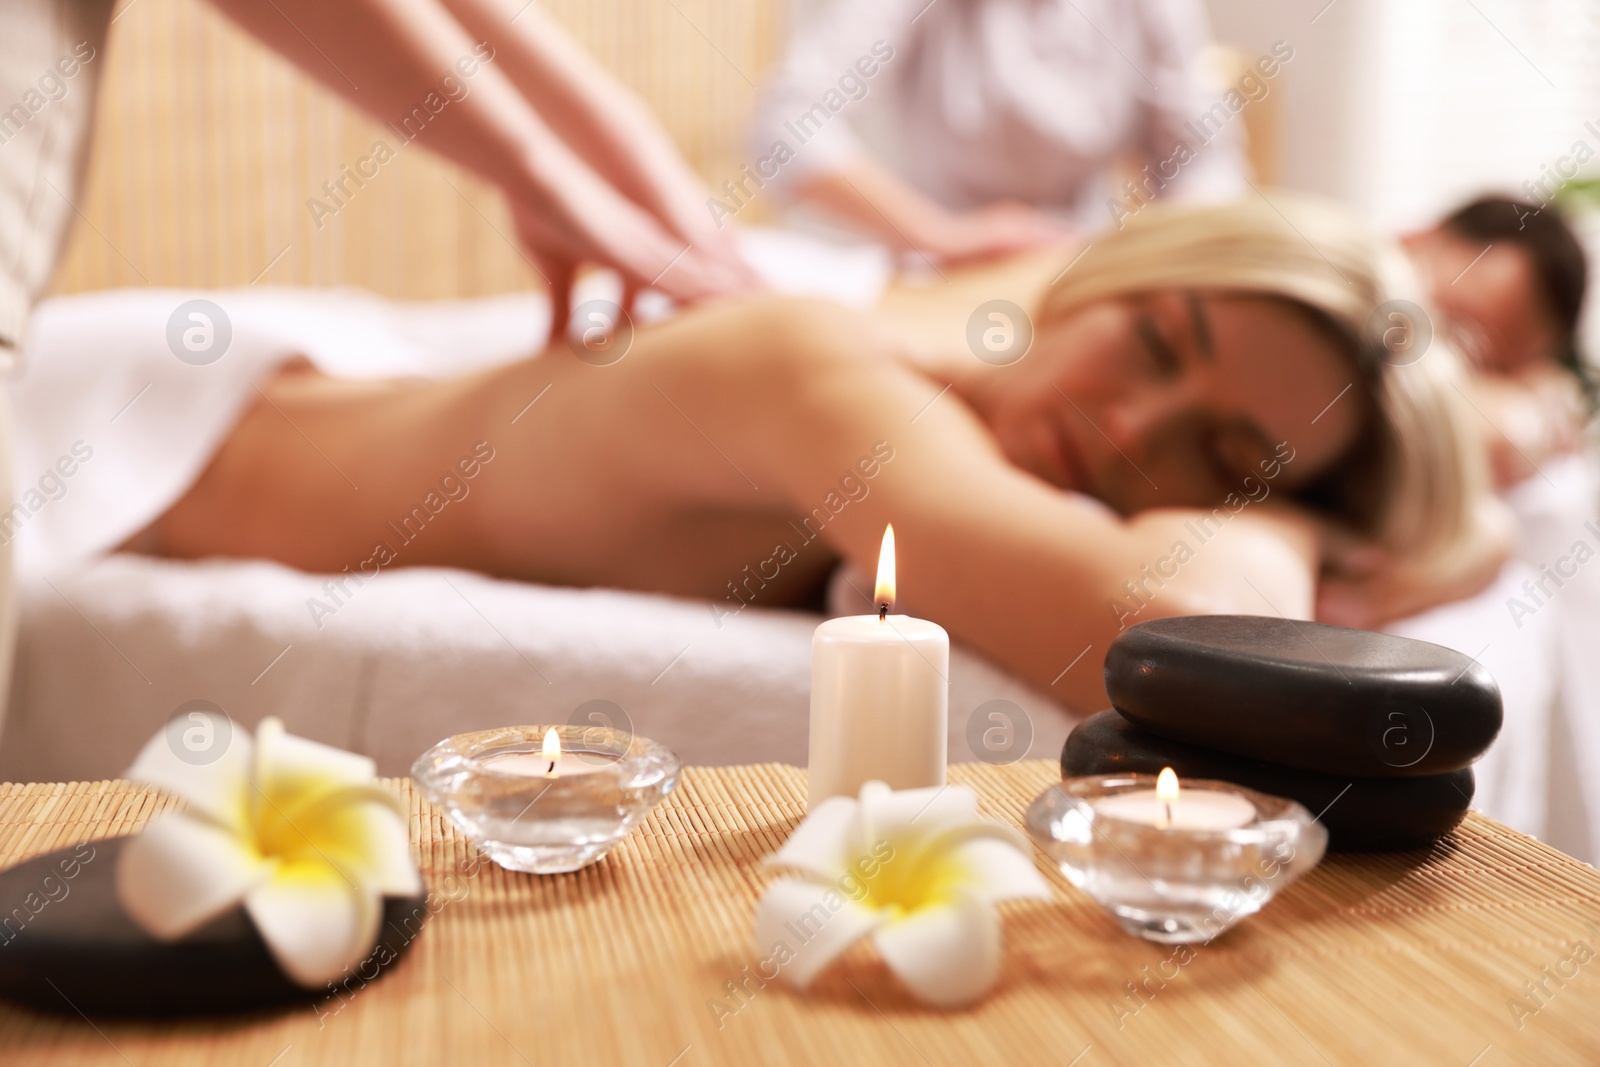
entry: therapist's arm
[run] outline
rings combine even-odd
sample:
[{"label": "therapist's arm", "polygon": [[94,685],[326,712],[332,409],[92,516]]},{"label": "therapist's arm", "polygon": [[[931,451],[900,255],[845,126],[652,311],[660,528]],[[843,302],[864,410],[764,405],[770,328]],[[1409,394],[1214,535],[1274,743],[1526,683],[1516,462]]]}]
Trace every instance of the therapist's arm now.
[{"label": "therapist's arm", "polygon": [[1070,237],[1069,228],[1026,204],[1012,201],[996,203],[974,211],[958,213],[950,211],[918,191],[869,156],[862,155],[807,180],[797,191],[797,199],[820,208],[892,248],[924,253],[941,262],[958,264],[1010,255],[1031,248],[1060,243]]},{"label": "therapist's arm", "polygon": [[729,281],[742,287],[758,287],[756,275],[736,254],[732,228],[718,229],[708,206],[711,192],[685,161],[672,140],[637,94],[609,75],[577,41],[538,4],[519,0],[442,0],[475,40],[486,42],[494,49],[496,65],[545,119],[555,133],[619,191],[649,211],[683,245],[690,246],[734,275]]},{"label": "therapist's arm", "polygon": [[[524,243],[562,308],[575,266],[588,260],[618,269],[629,286],[653,285],[679,300],[696,301],[747,286],[749,278],[726,240],[697,243],[685,201],[696,196],[686,168],[639,103],[589,60],[572,58],[569,38],[543,49],[532,39],[549,26],[537,11],[523,13],[531,28],[496,34],[508,54],[503,65],[497,51],[480,47],[486,35],[473,31],[437,0],[213,0],[214,6],[311,75],[388,126],[384,135],[398,147],[409,135],[499,187],[509,199]],[[576,120],[555,113],[579,100],[587,116],[618,108],[608,132],[571,145],[566,138]],[[489,4],[461,5],[462,15],[475,26],[495,16]],[[619,167],[627,138],[632,136],[643,158]],[[652,182],[648,176],[664,157],[673,161],[665,176]]]},{"label": "therapist's arm", "polygon": [[954,212],[927,196],[872,156],[851,128],[854,110],[899,77],[900,65],[907,62],[914,18],[927,8],[926,0],[836,0],[820,8],[797,30],[759,100],[748,148],[753,160],[775,159],[780,144],[790,150],[763,190],[755,193],[809,204],[896,250],[920,252],[938,262],[957,263],[1006,255],[1027,247],[1060,242],[1069,236],[1065,228],[1040,212],[1019,203],[998,203],[968,212]]}]

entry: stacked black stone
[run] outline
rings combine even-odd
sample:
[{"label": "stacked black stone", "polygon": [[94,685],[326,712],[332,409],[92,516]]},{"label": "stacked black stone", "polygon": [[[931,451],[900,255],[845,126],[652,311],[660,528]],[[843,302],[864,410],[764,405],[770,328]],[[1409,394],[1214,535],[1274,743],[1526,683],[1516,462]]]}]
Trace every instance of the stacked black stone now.
[{"label": "stacked black stone", "polygon": [[1170,765],[1181,778],[1220,779],[1297,801],[1319,817],[1330,833],[1330,847],[1351,852],[1425,847],[1462,820],[1475,790],[1470,764],[1487,750],[1499,732],[1503,715],[1500,693],[1492,676],[1476,660],[1441,646],[1400,637],[1315,623],[1254,616],[1194,616],[1151,621],[1129,628],[1112,643],[1105,661],[1105,685],[1114,707],[1087,719],[1070,734],[1061,761],[1064,775],[1155,773]]}]

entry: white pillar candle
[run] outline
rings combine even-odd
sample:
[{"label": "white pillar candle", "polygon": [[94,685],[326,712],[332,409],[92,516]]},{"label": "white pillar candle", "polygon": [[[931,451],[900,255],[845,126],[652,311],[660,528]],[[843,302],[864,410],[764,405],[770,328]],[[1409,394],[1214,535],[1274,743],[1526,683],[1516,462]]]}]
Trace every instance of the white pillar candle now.
[{"label": "white pillar candle", "polygon": [[1238,794],[1208,789],[1179,788],[1177,776],[1170,768],[1165,768],[1159,777],[1157,789],[1125,791],[1095,801],[1094,806],[1099,815],[1153,826],[1164,829],[1212,831],[1234,829],[1247,825],[1256,819],[1258,813],[1253,803]]},{"label": "white pillar candle", "polygon": [[895,790],[944,785],[947,758],[949,639],[945,629],[929,621],[888,613],[894,598],[894,544],[892,526],[885,532],[876,593],[879,614],[831,619],[820,625],[814,632],[810,708],[808,806],[834,795],[856,797],[865,781],[881,780]]}]

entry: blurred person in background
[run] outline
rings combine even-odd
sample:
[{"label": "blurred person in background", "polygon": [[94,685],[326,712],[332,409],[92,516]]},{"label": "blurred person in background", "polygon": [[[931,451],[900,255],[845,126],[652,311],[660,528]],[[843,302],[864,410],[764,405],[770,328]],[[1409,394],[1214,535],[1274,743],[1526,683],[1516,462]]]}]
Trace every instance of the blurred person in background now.
[{"label": "blurred person in background", "polygon": [[[572,38],[535,5],[503,0],[215,0],[214,7],[380,122],[395,122],[438,98],[464,56],[491,57],[474,76],[471,90],[435,113],[417,139],[496,186],[506,196],[527,255],[548,284],[553,304],[552,331],[564,329],[575,273],[584,262],[610,267],[622,276],[626,301],[647,285],[685,303],[760,287],[734,250],[732,231],[714,226],[702,209],[706,191],[641,100],[597,65]],[[30,311],[49,283],[79,196],[106,38],[113,13],[112,0],[9,0],[0,13],[0,373],[16,370]],[[8,691],[15,622],[10,539],[0,545],[0,710]],[[0,398],[0,509],[13,506],[9,413]]]},{"label": "blurred person in background", "polygon": [[1448,336],[1473,370],[1469,392],[1484,418],[1485,439],[1497,485],[1504,488],[1531,476],[1545,459],[1580,448],[1594,406],[1595,382],[1578,348],[1578,331],[1588,279],[1587,257],[1576,235],[1557,209],[1502,196],[1484,196],[1459,207],[1430,228],[1401,238]]},{"label": "blurred person in background", "polygon": [[1207,120],[1220,94],[1206,89],[1199,62],[1210,35],[1199,0],[846,0],[817,0],[817,10],[801,23],[763,93],[749,143],[757,162],[722,190],[711,214],[736,211],[768,180],[778,195],[810,207],[896,250],[919,252],[942,264],[978,260],[1067,239],[1071,233],[1120,221],[1104,211],[1117,198],[1136,205],[1156,193],[1229,200],[1244,190],[1243,134],[1228,107]]}]

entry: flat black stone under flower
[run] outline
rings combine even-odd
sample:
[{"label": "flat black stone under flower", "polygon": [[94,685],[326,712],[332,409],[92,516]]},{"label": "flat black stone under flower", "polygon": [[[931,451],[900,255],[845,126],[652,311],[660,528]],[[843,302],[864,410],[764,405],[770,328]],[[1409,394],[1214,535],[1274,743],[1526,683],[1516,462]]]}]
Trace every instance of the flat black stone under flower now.
[{"label": "flat black stone under flower", "polygon": [[[165,943],[148,934],[123,912],[115,891],[115,870],[125,838],[113,838],[39,856],[0,873],[0,997],[32,1008],[71,1015],[165,1017],[247,1011],[315,1001],[330,995],[330,987],[306,988],[295,983],[280,970],[242,905],[236,907],[180,939]],[[425,894],[411,897],[386,897],[379,938],[370,956],[336,984],[341,995],[348,996],[380,975],[405,952],[429,915]]]}]

